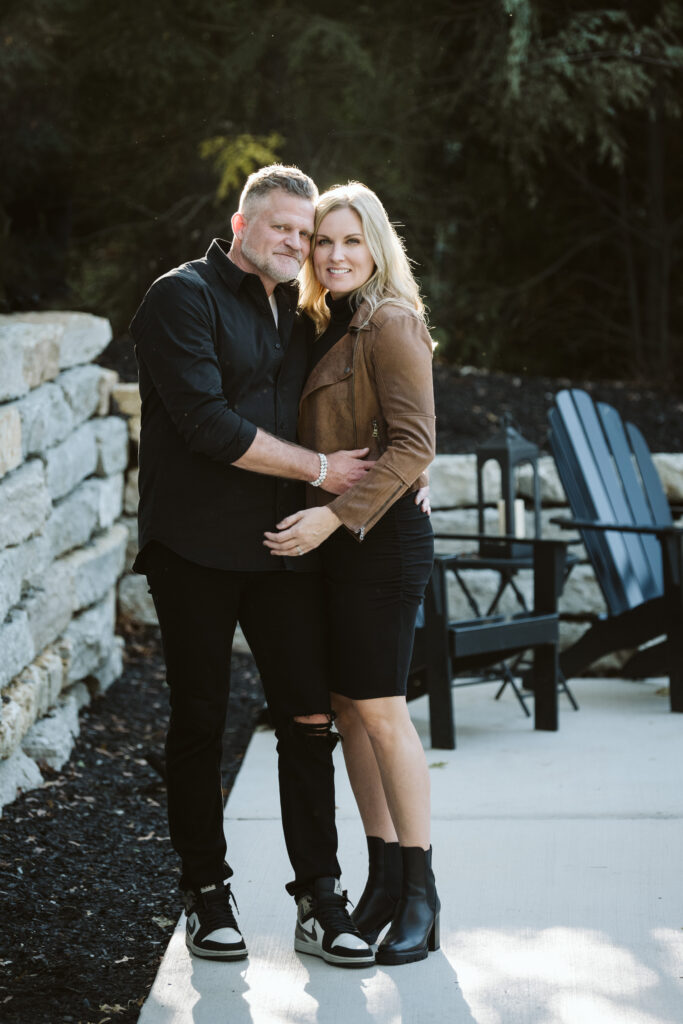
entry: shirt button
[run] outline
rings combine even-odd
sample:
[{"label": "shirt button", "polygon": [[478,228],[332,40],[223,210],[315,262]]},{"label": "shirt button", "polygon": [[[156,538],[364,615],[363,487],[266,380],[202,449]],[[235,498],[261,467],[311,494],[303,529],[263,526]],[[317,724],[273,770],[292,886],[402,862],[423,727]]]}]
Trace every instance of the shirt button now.
[{"label": "shirt button", "polygon": [[281,345],[280,343],[276,343],[275,346],[276,349],[281,349]]},{"label": "shirt button", "polygon": [[351,367],[350,366],[346,366],[344,369],[344,373],[349,373],[351,369]]}]

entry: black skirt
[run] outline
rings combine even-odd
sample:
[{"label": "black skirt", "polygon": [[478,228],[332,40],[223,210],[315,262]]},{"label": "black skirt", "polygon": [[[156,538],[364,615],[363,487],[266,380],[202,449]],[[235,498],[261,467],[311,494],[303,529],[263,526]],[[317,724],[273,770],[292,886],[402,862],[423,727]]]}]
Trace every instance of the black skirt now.
[{"label": "black skirt", "polygon": [[429,517],[416,506],[414,491],[400,498],[374,526],[360,543],[343,528],[337,530],[320,548],[323,566],[329,633],[332,691],[356,700],[391,696],[405,696],[413,643],[416,618],[432,568],[434,549],[433,533]]}]

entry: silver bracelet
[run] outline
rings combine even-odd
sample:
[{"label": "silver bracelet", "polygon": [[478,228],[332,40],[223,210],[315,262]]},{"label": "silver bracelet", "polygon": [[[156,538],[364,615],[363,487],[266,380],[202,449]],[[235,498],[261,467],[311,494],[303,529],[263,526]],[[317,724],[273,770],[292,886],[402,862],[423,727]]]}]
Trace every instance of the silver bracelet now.
[{"label": "silver bracelet", "polygon": [[322,485],[326,478],[328,467],[328,461],[326,455],[322,453],[317,453],[320,461],[320,473],[316,480],[311,482],[311,486],[315,487],[319,487]]}]

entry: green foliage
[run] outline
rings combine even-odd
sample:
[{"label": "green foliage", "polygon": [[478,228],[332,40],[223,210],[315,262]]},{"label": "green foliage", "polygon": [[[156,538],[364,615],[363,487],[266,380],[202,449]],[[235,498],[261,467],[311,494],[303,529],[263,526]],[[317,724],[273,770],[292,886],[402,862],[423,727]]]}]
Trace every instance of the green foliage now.
[{"label": "green foliage", "polygon": [[234,138],[219,136],[204,140],[200,143],[199,150],[200,157],[205,160],[211,160],[219,178],[216,194],[219,200],[225,199],[232,193],[241,188],[245,180],[255,169],[277,161],[277,151],[284,141],[276,132],[271,135],[257,138],[249,134],[240,135]]},{"label": "green foliage", "polygon": [[153,6],[125,0],[106,6],[82,0],[6,0],[0,19],[0,89],[4,98],[0,145],[9,158],[0,190],[0,298],[6,308],[61,305],[94,310],[110,317],[120,333],[153,277],[204,251],[211,236],[225,233],[245,177],[257,165],[279,159],[300,165],[323,187],[354,177],[377,189],[416,261],[443,358],[529,372],[639,375],[666,380],[683,371],[681,232],[683,225],[683,14],[679,0],[636,0],[603,6],[589,0],[467,0],[436,0],[418,9],[412,0],[377,0],[341,9],[329,0],[268,0],[256,5],[243,0],[157,0]]}]

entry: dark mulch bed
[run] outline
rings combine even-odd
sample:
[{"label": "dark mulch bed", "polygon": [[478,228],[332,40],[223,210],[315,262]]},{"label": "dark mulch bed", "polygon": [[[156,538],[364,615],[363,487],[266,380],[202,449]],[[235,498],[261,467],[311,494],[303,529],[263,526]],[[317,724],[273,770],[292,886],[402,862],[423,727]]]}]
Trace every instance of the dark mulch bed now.
[{"label": "dark mulch bed", "polygon": [[[524,377],[513,374],[487,373],[470,368],[461,368],[434,362],[434,373],[437,421],[436,440],[437,450],[440,454],[473,452],[475,447],[497,430],[505,413],[510,413],[514,424],[528,440],[547,450],[548,415],[555,393],[564,387],[583,387],[597,400],[607,402],[643,431],[651,452],[683,452],[683,395],[636,381],[587,381],[577,376],[560,380],[550,377]],[[137,377],[132,341],[127,334],[113,340],[100,358],[102,365],[117,371],[122,380],[135,381]]]},{"label": "dark mulch bed", "polygon": [[[468,453],[494,433],[506,412],[510,414],[514,424],[528,440],[547,450],[547,415],[557,391],[565,387],[579,387],[590,391],[595,399],[614,405],[622,415],[641,428],[652,452],[683,452],[683,395],[654,388],[643,382],[589,381],[576,377],[561,379],[486,372],[439,363],[434,364],[437,416],[437,450],[441,453]],[[118,372],[122,380],[137,381],[137,372],[132,341],[125,333],[111,342],[99,361]]]},{"label": "dark mulch bed", "polygon": [[[59,772],[45,769],[46,786],[26,794],[4,809],[0,824],[0,1018],[8,1024],[136,1022],[179,914],[177,859],[168,841],[163,780],[155,768],[163,759],[163,745],[168,715],[164,670],[157,630],[128,631],[124,676],[81,713],[81,732],[69,761]],[[226,797],[234,781],[263,701],[260,681],[250,656],[234,655],[230,714],[226,725],[223,782]]]},{"label": "dark mulch bed", "polygon": [[[178,867],[167,837],[164,784],[154,767],[161,760],[167,715],[163,664],[157,634],[148,630],[128,635],[125,675],[82,714],[81,734],[69,763],[60,772],[45,772],[47,783],[43,789],[24,795],[4,810],[0,825],[0,1016],[10,1024],[100,1024],[105,1021],[135,1021],[147,995],[178,913]],[[522,434],[543,448],[546,442],[547,414],[555,392],[570,381],[467,372],[437,364],[435,368],[439,452],[470,452],[498,428],[504,413],[509,413]],[[677,396],[613,382],[591,383],[573,381],[614,406],[642,429],[653,451],[683,451],[683,405]],[[225,739],[224,775],[226,791],[231,786],[262,704],[260,684],[251,658],[234,656],[233,693]],[[131,347],[121,343],[103,361],[129,380],[134,373]]]},{"label": "dark mulch bed", "polygon": [[683,452],[683,396],[631,383],[608,381],[592,382],[577,378],[560,380],[542,377],[524,377],[506,374],[472,372],[437,364],[435,368],[435,391],[437,414],[437,450],[441,453],[470,453],[500,427],[504,414],[509,414],[513,423],[527,439],[547,451],[548,414],[558,390],[568,387],[579,387],[590,392],[595,400],[606,402],[616,407],[623,417],[640,427],[652,452]]}]

